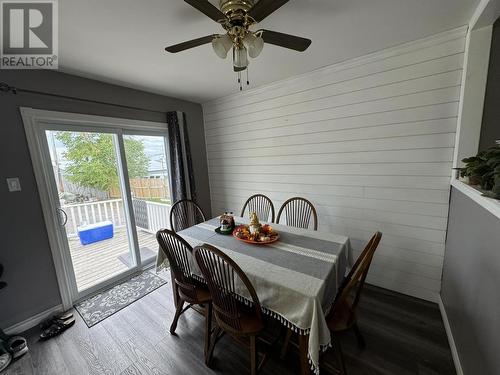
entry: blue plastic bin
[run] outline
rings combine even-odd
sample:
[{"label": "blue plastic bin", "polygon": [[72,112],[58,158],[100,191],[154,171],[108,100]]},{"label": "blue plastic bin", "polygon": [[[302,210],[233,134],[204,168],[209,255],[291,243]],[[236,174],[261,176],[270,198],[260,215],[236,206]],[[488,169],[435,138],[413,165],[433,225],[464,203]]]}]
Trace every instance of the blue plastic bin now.
[{"label": "blue plastic bin", "polygon": [[112,238],[114,233],[113,223],[110,221],[105,221],[97,223],[78,227],[78,234],[81,244],[85,245],[93,243]]}]

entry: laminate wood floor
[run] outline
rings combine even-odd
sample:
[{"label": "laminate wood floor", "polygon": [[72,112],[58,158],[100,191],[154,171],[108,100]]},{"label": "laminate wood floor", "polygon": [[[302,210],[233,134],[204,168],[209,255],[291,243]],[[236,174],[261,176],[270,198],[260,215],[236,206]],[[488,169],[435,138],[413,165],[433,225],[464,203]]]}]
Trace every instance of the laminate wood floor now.
[{"label": "laminate wood floor", "polygon": [[[58,374],[242,374],[249,374],[249,357],[247,349],[236,344],[228,337],[222,338],[215,349],[213,369],[205,367],[203,360],[203,317],[191,309],[180,318],[176,336],[171,335],[168,330],[174,313],[172,299],[171,287],[169,283],[93,327],[89,329],[75,311],[76,325],[60,336],[46,342],[37,342],[38,329],[33,329],[25,333],[29,342],[30,352],[6,369],[5,375]],[[372,286],[366,286],[361,301],[359,313],[359,322],[368,346],[363,350],[358,349],[353,333],[347,332],[340,337],[349,375],[405,375],[409,374],[432,375],[442,375],[455,374],[452,358],[445,331],[437,305]],[[284,360],[279,359],[279,345],[264,366],[262,374],[298,374],[299,364],[295,351],[291,349]],[[330,365],[335,364],[334,355],[329,351],[323,358],[322,374],[335,373],[330,370]]]}]

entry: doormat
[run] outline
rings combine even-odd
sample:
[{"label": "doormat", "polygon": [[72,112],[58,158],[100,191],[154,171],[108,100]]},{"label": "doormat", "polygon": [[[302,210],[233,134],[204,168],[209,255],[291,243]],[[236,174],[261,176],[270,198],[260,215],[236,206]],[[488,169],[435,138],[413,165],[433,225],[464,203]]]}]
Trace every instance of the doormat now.
[{"label": "doormat", "polygon": [[[154,259],[155,259],[157,255],[154,251],[147,247],[141,247],[140,249],[140,253],[142,265],[148,264],[149,263]],[[122,263],[128,267],[132,267],[133,261],[132,263],[132,258],[129,252],[126,253],[121,255],[117,257]]]},{"label": "doormat", "polygon": [[155,275],[153,271],[144,271],[144,272],[126,281],[98,294],[91,297],[79,303],[74,306],[89,328],[93,326],[141,298],[167,283],[165,279]]}]

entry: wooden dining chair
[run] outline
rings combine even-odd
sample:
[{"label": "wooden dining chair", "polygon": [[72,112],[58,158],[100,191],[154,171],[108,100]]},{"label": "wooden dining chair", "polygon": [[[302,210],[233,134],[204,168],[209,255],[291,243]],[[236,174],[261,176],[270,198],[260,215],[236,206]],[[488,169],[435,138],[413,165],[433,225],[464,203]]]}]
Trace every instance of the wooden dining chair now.
[{"label": "wooden dining chair", "polygon": [[191,200],[187,199],[183,199],[175,202],[170,211],[170,221],[171,227],[174,232],[177,232],[195,225],[200,223],[206,221],[205,216],[201,208],[198,204]]},{"label": "wooden dining chair", "polygon": [[313,229],[317,231],[318,225],[318,221],[316,209],[310,201],[304,198],[298,197],[293,197],[284,202],[278,212],[276,223],[280,223],[280,220],[283,213],[285,214],[285,223],[289,226],[308,229],[312,218],[313,223]]},{"label": "wooden dining chair", "polygon": [[[357,324],[357,320],[356,309],[359,302],[362,290],[375,252],[382,237],[382,232],[376,232],[369,241],[351,269],[348,274],[342,281],[331,309],[326,318],[327,324],[329,329],[332,334],[332,345],[340,367],[339,372],[343,375],[347,374],[340,342],[337,337],[338,333],[348,330],[352,328],[361,348],[365,348],[365,341],[361,333]],[[291,330],[288,330],[280,357],[284,358],[286,354],[293,334]]]},{"label": "wooden dining chair", "polygon": [[245,216],[245,212],[248,207],[248,215],[255,211],[259,219],[263,221],[267,221],[273,223],[275,219],[275,211],[274,206],[270,198],[262,194],[255,194],[248,198],[244,204],[240,216],[243,217]]},{"label": "wooden dining chair", "polygon": [[326,317],[327,325],[332,333],[334,350],[336,350],[341,371],[344,375],[346,371],[340,341],[337,336],[338,333],[348,330],[352,328],[361,348],[365,348],[365,341],[358,327],[356,311],[365,282],[373,257],[382,237],[382,232],[376,232],[369,241],[341,285],[336,298],[330,311]]},{"label": "wooden dining chair", "polygon": [[[218,326],[214,330],[208,355],[205,360],[207,365],[210,365],[214,348],[218,340],[226,332],[238,342],[244,344],[250,348],[251,375],[256,374],[263,362],[258,363],[257,338],[264,326],[260,302],[253,286],[247,276],[235,262],[223,252],[208,244],[204,244],[194,248],[194,257],[207,283],[212,296],[214,314]],[[243,303],[240,294],[249,295],[251,303]]]},{"label": "wooden dining chair", "polygon": [[[206,357],[210,346],[212,313],[212,300],[210,292],[206,285],[192,277],[191,264],[194,260],[192,256],[192,248],[184,239],[171,230],[164,229],[157,232],[157,240],[161,248],[165,253],[168,259],[172,276],[174,294],[178,299],[175,304],[176,310],[174,318],[170,328],[170,333],[174,335],[179,318],[186,310],[195,305],[203,305],[205,313],[205,336],[204,353]],[[185,303],[189,304],[184,308]]]}]

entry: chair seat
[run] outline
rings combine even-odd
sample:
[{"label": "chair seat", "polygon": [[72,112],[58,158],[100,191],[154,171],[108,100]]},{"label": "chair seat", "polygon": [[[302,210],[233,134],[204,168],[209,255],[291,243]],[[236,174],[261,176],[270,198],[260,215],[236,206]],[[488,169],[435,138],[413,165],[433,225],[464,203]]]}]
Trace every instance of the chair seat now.
[{"label": "chair seat", "polygon": [[210,292],[206,286],[200,286],[202,287],[198,287],[196,291],[197,295],[197,299],[200,303],[204,303],[209,302],[212,300],[212,296],[211,296]]},{"label": "chair seat", "polygon": [[[264,326],[262,320],[257,316],[253,310],[249,309],[249,307],[242,303],[238,305],[240,306],[238,310],[240,316],[239,321],[240,327],[236,333],[238,337],[239,336],[248,336],[255,335],[260,332],[261,332]],[[222,318],[224,317],[224,314],[219,313],[219,315],[216,311],[216,316],[219,321]],[[230,327],[221,327],[226,331],[231,334],[232,328]],[[222,323],[224,324],[224,320],[222,319]]]},{"label": "chair seat", "polygon": [[263,328],[263,324],[262,320],[258,318],[255,314],[249,314],[246,312],[244,312],[240,321],[241,323],[241,328],[242,326],[241,333],[242,333],[246,335],[250,335],[259,333]]},{"label": "chair seat", "polygon": [[201,304],[212,301],[212,297],[208,288],[205,284],[194,279],[189,282],[196,286],[196,297],[194,298],[190,295],[183,293],[183,288],[179,286],[179,293],[185,301],[189,303],[196,304]]},{"label": "chair seat", "polygon": [[337,332],[341,331],[346,330],[352,327],[356,321],[356,317],[355,313],[351,310],[351,304],[347,299],[339,304],[336,308],[335,312],[332,317],[328,321],[328,325],[329,329],[333,332]]}]

